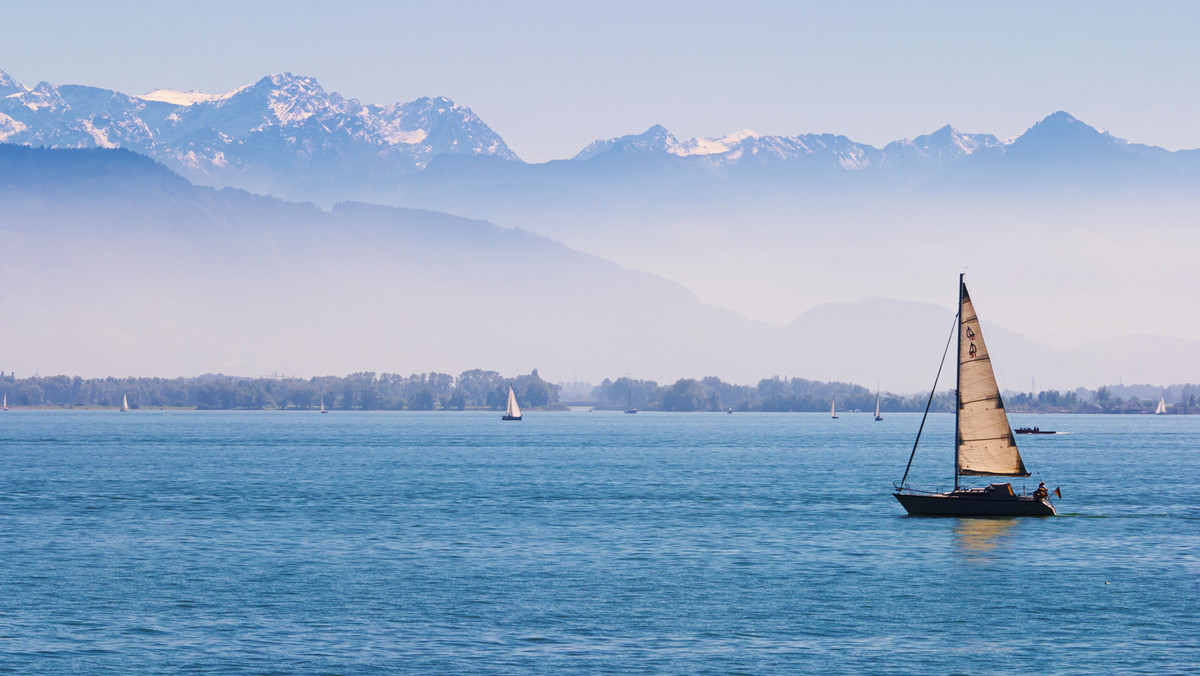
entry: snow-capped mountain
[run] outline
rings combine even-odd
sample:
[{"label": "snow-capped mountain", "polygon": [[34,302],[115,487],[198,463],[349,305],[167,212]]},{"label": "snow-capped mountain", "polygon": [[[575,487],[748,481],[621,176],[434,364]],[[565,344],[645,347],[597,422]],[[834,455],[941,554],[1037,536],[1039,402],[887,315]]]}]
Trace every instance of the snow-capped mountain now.
[{"label": "snow-capped mountain", "polygon": [[39,84],[30,90],[0,71],[0,142],[57,147],[121,147],[151,156],[200,184],[239,187],[286,196],[302,194],[313,186],[325,186],[336,193],[360,185],[385,184],[403,175],[422,170],[438,154],[490,155],[511,160],[519,159],[500,138],[469,109],[446,98],[422,98],[405,104],[369,105],[324,90],[315,79],[286,73],[267,76],[253,84],[219,95],[162,89],[138,97],[88,86]]},{"label": "snow-capped mountain", "polygon": [[1164,160],[1173,154],[1161,149],[1129,143],[1084,123],[1060,110],[1038,122],[1025,133],[1004,141],[991,134],[964,133],[947,125],[930,134],[892,142],[881,148],[856,142],[842,135],[826,134],[805,134],[792,137],[763,135],[747,130],[721,137],[691,139],[682,143],[666,128],[657,124],[643,133],[595,141],[574,156],[572,160],[589,160],[608,152],[632,153],[659,152],[733,170],[740,166],[753,165],[803,166],[842,170],[936,168],[977,154],[1019,162],[1030,160],[1053,163],[1092,162],[1103,157],[1153,156]]},{"label": "snow-capped mountain", "polygon": [[617,151],[623,153],[653,151],[688,158],[718,167],[731,167],[740,164],[785,164],[795,162],[840,169],[859,169],[877,164],[882,156],[877,148],[853,142],[845,136],[826,134],[809,134],[792,137],[770,136],[761,135],[749,130],[742,130],[722,137],[708,138],[693,138],[681,144],[664,126],[656,125],[641,134],[596,141],[574,156],[572,160],[587,160],[607,152]]},{"label": "snow-capped mountain", "polygon": [[654,151],[672,154],[683,154],[678,152],[680,145],[675,136],[661,125],[654,125],[645,132],[635,135],[629,135],[603,140],[594,141],[573,157],[572,160],[586,160],[606,152],[615,150],[621,152]]},{"label": "snow-capped mountain", "polygon": [[26,88],[1,70],[0,72],[0,96],[8,96],[11,94],[26,92]]},{"label": "snow-capped mountain", "polygon": [[915,139],[895,141],[885,146],[882,151],[883,161],[888,167],[921,162],[943,163],[958,160],[973,154],[978,151],[993,148],[1002,148],[1004,144],[992,134],[969,134],[958,131],[948,124],[933,133],[916,137]]}]

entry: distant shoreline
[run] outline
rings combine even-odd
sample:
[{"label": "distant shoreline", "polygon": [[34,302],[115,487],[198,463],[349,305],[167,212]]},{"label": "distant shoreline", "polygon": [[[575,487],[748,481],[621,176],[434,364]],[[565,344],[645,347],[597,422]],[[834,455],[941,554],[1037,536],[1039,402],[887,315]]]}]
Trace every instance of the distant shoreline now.
[{"label": "distant shoreline", "polygon": [[[683,378],[669,384],[623,377],[605,379],[598,385],[577,382],[554,384],[541,378],[537,370],[518,376],[505,376],[496,371],[471,369],[456,376],[434,372],[406,375],[370,372],[308,378],[268,377],[251,378],[209,374],[190,378],[84,378],[64,375],[22,378],[0,371],[0,391],[10,408],[37,408],[71,410],[115,410],[125,402],[134,410],[283,410],[287,411],[416,410],[503,411],[510,387],[523,410],[540,411],[567,410],[571,406],[599,409],[675,412],[829,412],[880,411],[885,414],[907,412],[952,412],[954,404],[952,389],[906,395],[880,391],[845,382],[826,382],[797,378],[766,377],[753,385],[730,384],[716,377]],[[1007,392],[1002,397],[1008,413],[1152,414],[1163,399],[1169,415],[1200,413],[1200,385],[1184,384],[1164,388],[1147,385],[1102,387],[1095,390]]]},{"label": "distant shoreline", "polygon": [[[320,413],[320,408],[211,408],[189,407],[132,407],[126,412],[251,412],[274,413]],[[377,408],[355,408],[351,409],[327,409],[327,413],[482,413],[502,413],[504,409],[480,408],[469,408],[463,409],[441,408],[425,410]],[[524,408],[523,412],[540,414],[573,413],[625,413],[621,408],[575,405],[547,408]],[[30,411],[74,411],[121,412],[121,407],[103,406],[38,405],[34,406],[10,406],[7,412]],[[1106,415],[1137,416],[1141,415],[1154,417],[1154,413],[1136,412],[1069,411],[1022,411],[1009,409],[1009,413],[1025,416],[1030,415],[1073,415],[1083,416]],[[699,414],[718,415],[727,414],[727,411],[715,410],[679,411],[652,409],[639,409],[638,413],[673,414]],[[780,415],[793,414],[828,415],[828,411],[734,411],[739,414],[757,414]],[[864,416],[871,417],[872,411],[839,411],[840,415],[846,417]],[[883,410],[880,415],[922,415],[921,411],[890,411]],[[1200,411],[1190,411],[1186,413],[1168,413],[1164,416],[1182,416],[1199,415]],[[930,411],[930,415],[952,415],[953,411]]]}]

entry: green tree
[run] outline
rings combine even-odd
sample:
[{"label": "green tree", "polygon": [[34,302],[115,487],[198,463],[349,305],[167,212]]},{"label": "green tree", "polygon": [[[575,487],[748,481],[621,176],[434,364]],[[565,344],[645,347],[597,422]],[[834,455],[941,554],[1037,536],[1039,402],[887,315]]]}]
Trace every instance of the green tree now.
[{"label": "green tree", "polygon": [[432,392],[428,389],[423,389],[413,395],[409,402],[408,406],[410,410],[416,410],[429,411],[435,408],[436,401]]},{"label": "green tree", "polygon": [[669,411],[695,411],[704,409],[707,398],[703,387],[700,382],[693,379],[681,379],[671,386],[663,396],[663,409]]}]

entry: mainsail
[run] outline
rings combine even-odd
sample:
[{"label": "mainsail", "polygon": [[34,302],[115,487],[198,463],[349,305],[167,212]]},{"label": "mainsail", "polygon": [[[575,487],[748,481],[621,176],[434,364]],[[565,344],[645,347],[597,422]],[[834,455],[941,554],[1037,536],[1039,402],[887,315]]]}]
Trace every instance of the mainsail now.
[{"label": "mainsail", "polygon": [[1165,398],[1160,396],[1160,401],[1157,406],[1155,414],[1160,415],[1165,414],[1166,412]]},{"label": "mainsail", "polygon": [[961,299],[959,328],[960,338],[957,401],[957,441],[956,458],[957,474],[968,475],[1030,476],[1024,466],[1008,421],[978,319],[964,282],[961,287]]},{"label": "mainsail", "polygon": [[512,387],[510,387],[507,404],[506,415],[513,418],[521,418],[521,412],[519,407]]}]

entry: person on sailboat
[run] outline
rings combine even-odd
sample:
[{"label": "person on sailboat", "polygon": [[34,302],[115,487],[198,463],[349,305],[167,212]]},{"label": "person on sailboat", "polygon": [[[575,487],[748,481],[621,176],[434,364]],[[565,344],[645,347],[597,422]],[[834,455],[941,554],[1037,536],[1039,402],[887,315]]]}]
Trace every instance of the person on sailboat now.
[{"label": "person on sailboat", "polygon": [[1045,482],[1039,482],[1039,486],[1034,493],[1034,498],[1039,499],[1044,499],[1048,498],[1048,491],[1044,483]]}]

